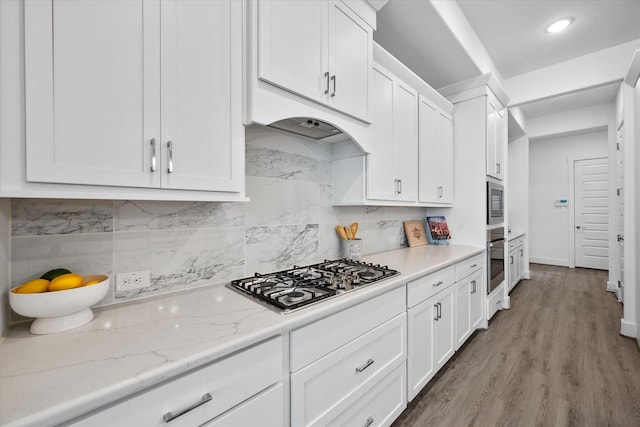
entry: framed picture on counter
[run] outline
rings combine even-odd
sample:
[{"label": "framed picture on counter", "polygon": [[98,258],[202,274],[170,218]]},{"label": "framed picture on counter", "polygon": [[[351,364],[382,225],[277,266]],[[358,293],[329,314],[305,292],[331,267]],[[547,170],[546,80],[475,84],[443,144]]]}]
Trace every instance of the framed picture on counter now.
[{"label": "framed picture on counter", "polygon": [[404,227],[408,243],[410,247],[420,246],[427,245],[427,238],[424,227],[423,222],[419,220],[414,221],[404,221]]}]

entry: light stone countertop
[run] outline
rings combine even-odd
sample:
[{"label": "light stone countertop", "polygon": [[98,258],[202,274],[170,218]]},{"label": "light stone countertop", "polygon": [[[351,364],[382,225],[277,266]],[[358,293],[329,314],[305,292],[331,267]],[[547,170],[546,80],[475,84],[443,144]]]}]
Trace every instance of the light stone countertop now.
[{"label": "light stone countertop", "polygon": [[525,231],[517,230],[512,230],[509,234],[508,232],[507,240],[510,241],[511,241],[520,237],[524,236],[526,233]]},{"label": "light stone countertop", "polygon": [[263,340],[286,332],[344,309],[402,285],[406,282],[484,251],[480,246],[426,246],[393,250],[365,257],[364,261],[383,264],[400,271],[401,275],[286,315],[279,314],[220,284],[93,310],[96,318],[87,325],[65,332],[48,335],[30,335],[27,326],[12,328],[0,346],[0,425],[23,426],[37,426],[50,425],[70,419]]}]

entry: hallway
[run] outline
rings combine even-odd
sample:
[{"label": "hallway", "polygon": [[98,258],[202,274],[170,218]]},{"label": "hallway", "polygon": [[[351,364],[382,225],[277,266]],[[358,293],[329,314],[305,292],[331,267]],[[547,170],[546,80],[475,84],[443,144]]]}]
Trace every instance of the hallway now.
[{"label": "hallway", "polygon": [[640,426],[640,353],[635,340],[619,336],[622,308],[613,294],[606,292],[607,271],[602,271],[531,264],[532,279],[521,281],[511,294],[511,309],[500,312],[493,318],[488,331],[479,331],[415,399],[392,427],[455,426]]}]

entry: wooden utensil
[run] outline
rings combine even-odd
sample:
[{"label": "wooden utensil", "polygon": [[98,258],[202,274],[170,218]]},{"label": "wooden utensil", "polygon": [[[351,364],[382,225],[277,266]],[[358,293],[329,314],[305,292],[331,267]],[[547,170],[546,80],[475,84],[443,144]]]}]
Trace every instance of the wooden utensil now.
[{"label": "wooden utensil", "polygon": [[359,225],[358,222],[354,222],[353,224],[352,222],[350,229],[353,239],[356,239],[356,235],[358,230]]},{"label": "wooden utensil", "polygon": [[347,240],[347,235],[343,226],[339,225],[338,224],[335,228],[339,235],[342,239]]},{"label": "wooden utensil", "polygon": [[352,240],[354,239],[350,228],[347,226],[348,227],[344,227],[344,229],[346,233],[348,240]]}]

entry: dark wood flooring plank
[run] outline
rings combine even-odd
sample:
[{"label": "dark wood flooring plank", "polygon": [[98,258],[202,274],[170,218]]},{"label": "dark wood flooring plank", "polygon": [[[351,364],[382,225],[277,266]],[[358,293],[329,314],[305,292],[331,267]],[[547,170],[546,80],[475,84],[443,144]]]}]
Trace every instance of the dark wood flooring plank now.
[{"label": "dark wood flooring plank", "polygon": [[613,294],[606,292],[607,273],[603,271],[539,265],[532,264],[532,280],[522,281],[511,294],[511,309],[497,314],[487,331],[479,331],[414,400],[392,427],[455,426],[640,426],[640,352],[635,341],[619,335],[622,308]]}]

